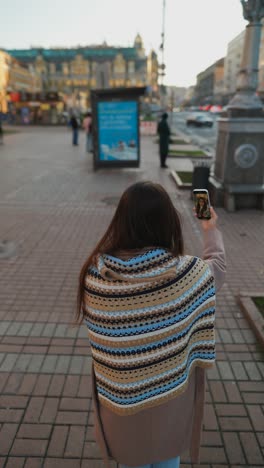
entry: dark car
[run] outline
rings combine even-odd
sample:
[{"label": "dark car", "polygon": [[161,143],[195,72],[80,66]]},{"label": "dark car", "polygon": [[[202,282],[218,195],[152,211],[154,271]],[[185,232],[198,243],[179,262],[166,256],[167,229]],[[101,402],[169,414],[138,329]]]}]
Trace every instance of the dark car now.
[{"label": "dark car", "polygon": [[186,120],[186,124],[187,126],[206,127],[212,127],[213,125],[213,121],[209,116],[202,114],[193,114],[189,116],[188,116]]}]

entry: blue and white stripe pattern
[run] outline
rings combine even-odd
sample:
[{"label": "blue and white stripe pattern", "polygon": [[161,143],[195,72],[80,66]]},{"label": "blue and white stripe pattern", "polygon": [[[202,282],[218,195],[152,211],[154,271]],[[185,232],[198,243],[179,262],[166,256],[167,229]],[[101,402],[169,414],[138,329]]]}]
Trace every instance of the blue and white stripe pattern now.
[{"label": "blue and white stripe pattern", "polygon": [[209,267],[204,261],[196,257],[186,256],[175,258],[168,250],[155,248],[126,260],[105,254],[98,257],[97,264],[88,271],[85,284],[85,297],[83,308],[90,341],[94,365],[98,395],[102,404],[110,408],[114,412],[121,415],[133,414],[143,409],[158,405],[176,397],[186,388],[191,370],[196,366],[206,367],[211,366],[215,359],[214,319],[215,315],[215,293],[214,280]]}]

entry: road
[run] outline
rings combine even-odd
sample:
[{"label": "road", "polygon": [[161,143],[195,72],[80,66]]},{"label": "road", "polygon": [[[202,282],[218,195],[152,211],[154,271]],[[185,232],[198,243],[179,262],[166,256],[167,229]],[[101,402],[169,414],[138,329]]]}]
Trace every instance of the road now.
[{"label": "road", "polygon": [[212,128],[204,127],[186,127],[186,117],[192,112],[179,112],[173,113],[170,117],[170,124],[173,131],[184,134],[190,139],[191,143],[197,145],[203,149],[208,151],[214,155],[216,147],[217,135],[218,124],[217,122],[218,116],[211,114],[210,113],[210,117],[214,120],[214,124]]}]

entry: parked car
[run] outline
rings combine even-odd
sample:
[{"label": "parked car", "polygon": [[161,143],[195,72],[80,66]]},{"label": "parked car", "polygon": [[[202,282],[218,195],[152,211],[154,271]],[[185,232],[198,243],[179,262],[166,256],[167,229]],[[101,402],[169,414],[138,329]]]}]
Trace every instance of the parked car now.
[{"label": "parked car", "polygon": [[186,120],[186,125],[189,126],[194,125],[192,126],[200,127],[204,126],[205,127],[212,127],[213,125],[213,120],[209,116],[202,114],[191,114],[193,115],[189,115]]}]

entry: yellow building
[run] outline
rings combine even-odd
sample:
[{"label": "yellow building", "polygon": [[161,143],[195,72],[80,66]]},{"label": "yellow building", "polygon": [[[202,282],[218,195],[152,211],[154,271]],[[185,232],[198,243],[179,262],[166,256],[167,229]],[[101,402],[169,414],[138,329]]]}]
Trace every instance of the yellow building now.
[{"label": "yellow building", "polygon": [[9,70],[9,66],[8,64],[10,56],[5,52],[1,50],[0,51],[0,112],[6,113],[7,111],[7,90],[8,82]]},{"label": "yellow building", "polygon": [[41,76],[31,66],[27,67],[26,65],[20,63],[11,56],[9,60],[8,83],[8,92],[17,92],[21,93],[25,92],[30,93],[34,93],[41,92],[42,88],[41,83]]},{"label": "yellow building", "polygon": [[36,93],[41,92],[42,86],[41,77],[33,67],[22,64],[8,53],[6,51],[0,50],[0,112],[6,113],[8,110],[8,103],[12,98],[15,93],[17,96],[18,101],[23,93]]},{"label": "yellow building", "polygon": [[78,107],[83,110],[90,106],[89,99],[91,89],[100,88],[138,86],[151,86],[152,90],[157,90],[158,72],[157,56],[153,51],[147,57],[140,35],[136,35],[133,47],[117,47],[109,46],[105,43],[101,45],[64,49],[54,48],[50,49],[34,48],[27,50],[8,50],[11,55],[25,65],[31,65],[42,78],[43,92],[57,92],[62,96],[69,107]]}]

